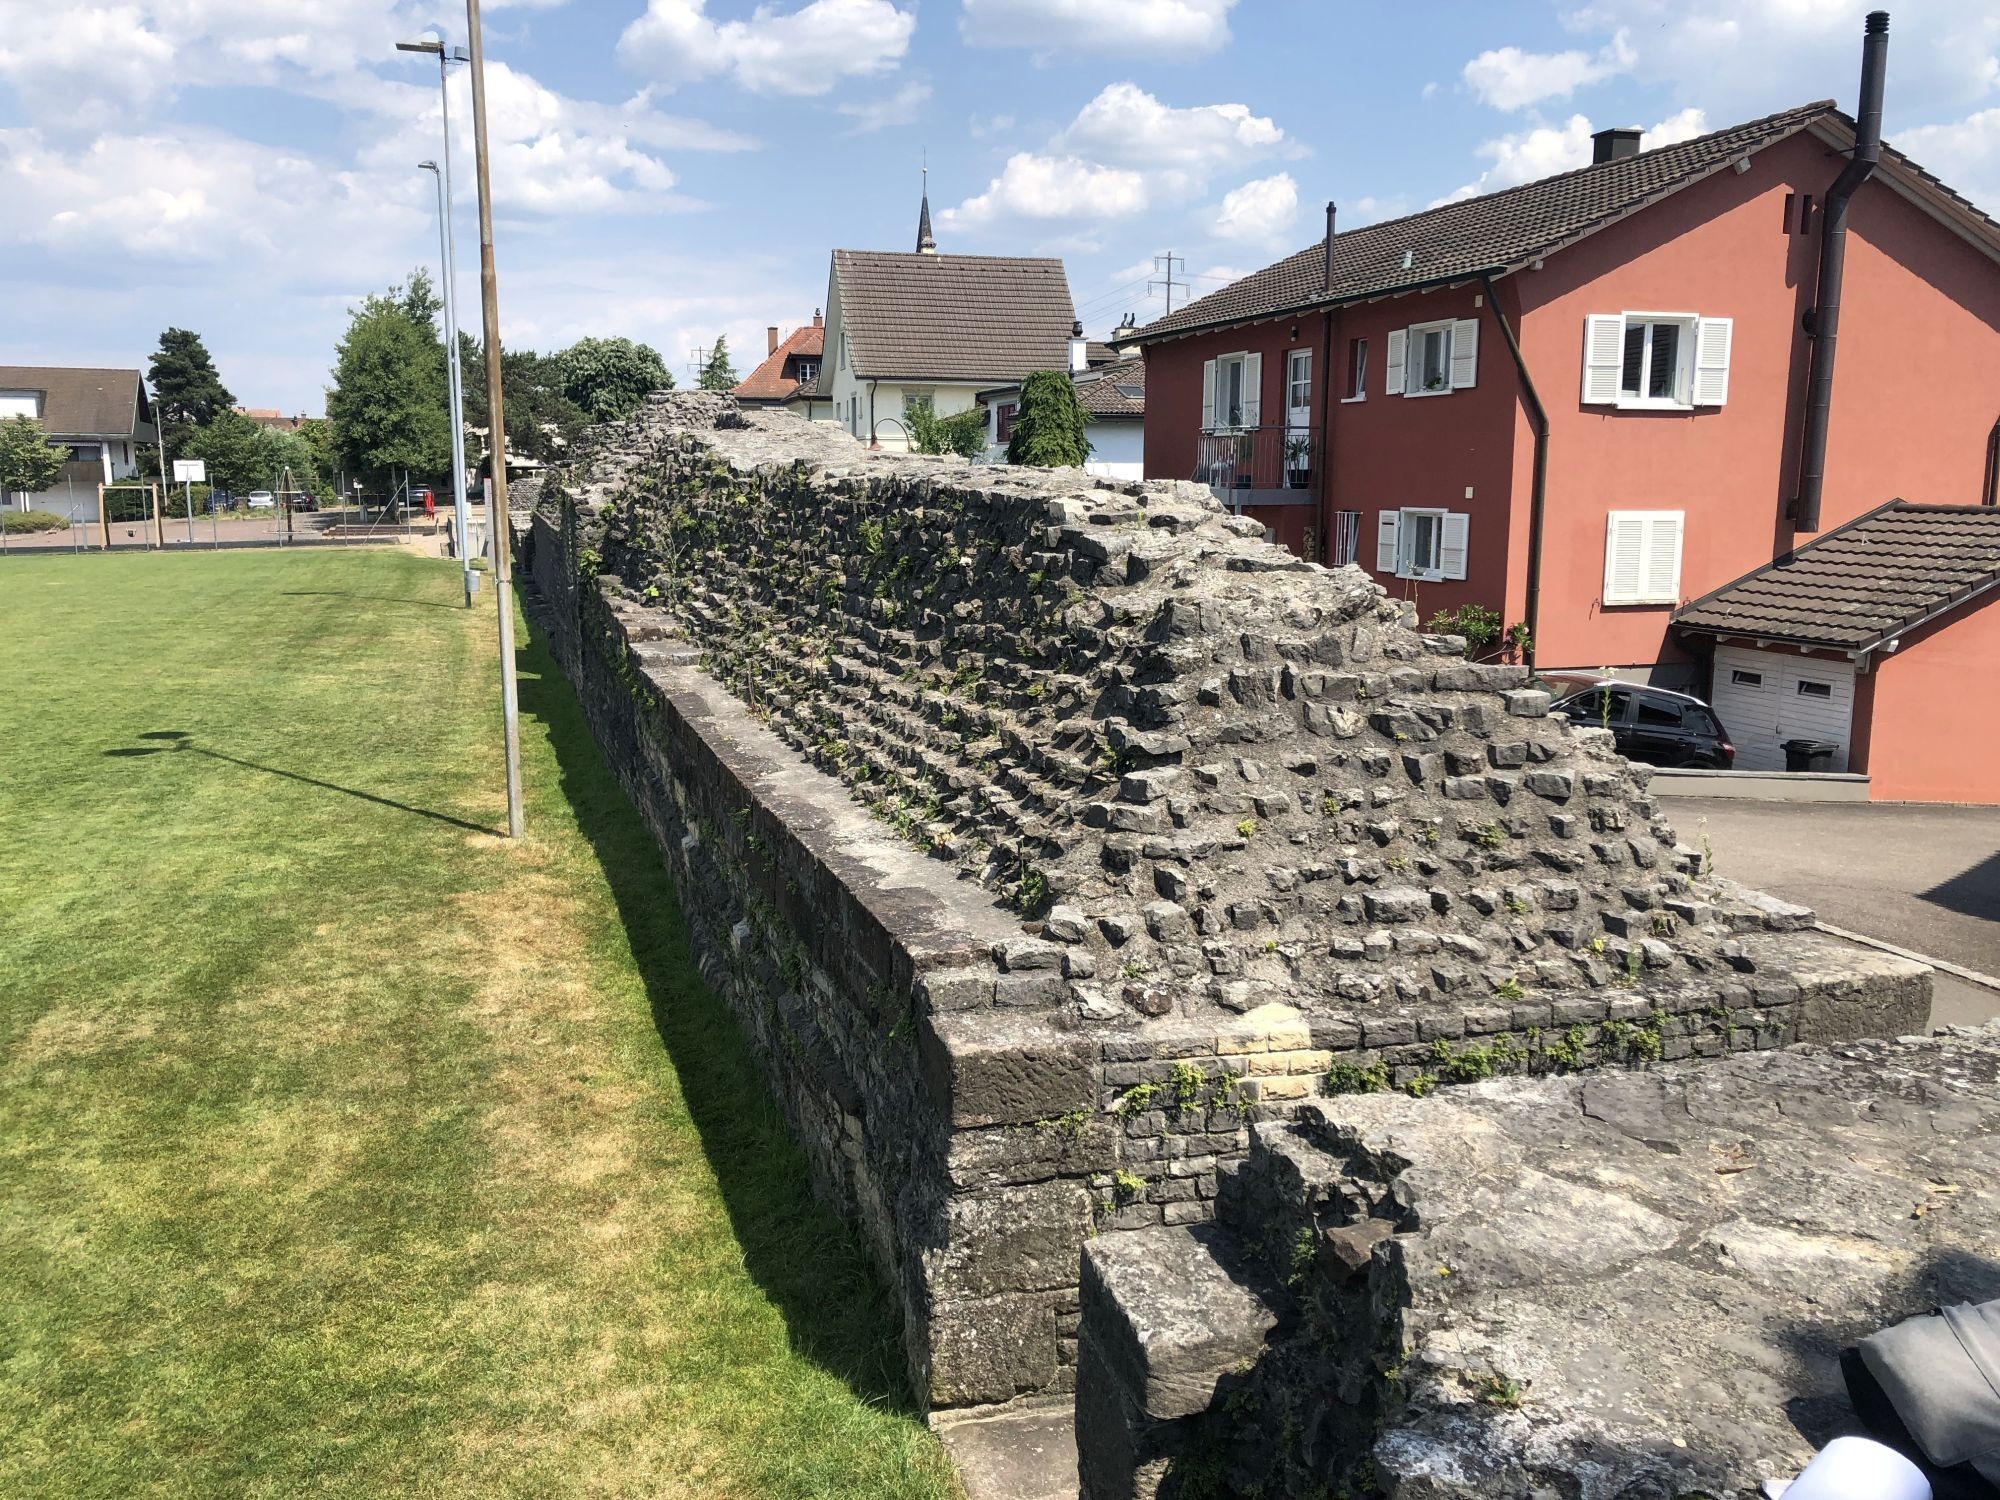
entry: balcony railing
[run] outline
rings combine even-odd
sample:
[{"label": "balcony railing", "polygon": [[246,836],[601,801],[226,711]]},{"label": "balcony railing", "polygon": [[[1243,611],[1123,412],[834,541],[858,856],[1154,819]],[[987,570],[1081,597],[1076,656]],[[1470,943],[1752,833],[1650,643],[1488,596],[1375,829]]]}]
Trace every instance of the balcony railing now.
[{"label": "balcony railing", "polygon": [[1323,449],[1318,428],[1280,425],[1262,425],[1201,433],[1197,439],[1196,481],[1207,484],[1225,504],[1236,506],[1317,503],[1317,467]]}]

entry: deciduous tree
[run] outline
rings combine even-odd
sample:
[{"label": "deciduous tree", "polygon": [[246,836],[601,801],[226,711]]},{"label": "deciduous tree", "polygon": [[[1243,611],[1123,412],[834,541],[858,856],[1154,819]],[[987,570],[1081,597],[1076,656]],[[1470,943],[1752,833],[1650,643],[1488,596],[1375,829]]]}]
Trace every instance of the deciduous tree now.
[{"label": "deciduous tree", "polygon": [[51,445],[40,422],[28,416],[18,416],[0,423],[0,505],[12,493],[35,493],[48,489],[60,476],[68,455],[68,449]]},{"label": "deciduous tree", "polygon": [[[526,349],[504,349],[502,357],[502,377],[506,411],[505,429],[509,451],[544,460],[557,456],[576,433],[592,419],[566,395],[560,356],[545,356]],[[481,347],[467,335],[460,334],[461,375],[467,421],[472,426],[489,427],[485,368]]]},{"label": "deciduous tree", "polygon": [[433,321],[437,302],[427,276],[421,270],[385,295],[372,295],[351,312],[349,329],[337,349],[334,385],[328,396],[328,418],[333,428],[335,449],[344,468],[379,489],[388,489],[397,470],[433,480],[450,470],[449,418],[443,348]]},{"label": "deciduous tree", "polygon": [[[592,422],[621,421],[635,411],[649,392],[674,389],[674,380],[657,351],[645,344],[621,338],[583,338],[551,358],[561,394]],[[505,378],[507,359],[503,350],[503,382]],[[513,431],[511,413],[508,432]]]},{"label": "deciduous tree", "polygon": [[192,431],[178,456],[201,459],[205,463],[208,484],[232,492],[240,499],[242,492],[267,485],[274,476],[266,461],[265,430],[251,418],[227,409],[206,425]]}]

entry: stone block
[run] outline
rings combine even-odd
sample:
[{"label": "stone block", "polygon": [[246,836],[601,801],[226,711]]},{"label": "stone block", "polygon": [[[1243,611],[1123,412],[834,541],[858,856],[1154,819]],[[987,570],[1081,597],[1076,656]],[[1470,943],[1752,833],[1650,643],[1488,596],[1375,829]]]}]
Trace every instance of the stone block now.
[{"label": "stone block", "polygon": [[1095,1351],[1094,1380],[1119,1393],[1124,1411],[1150,1425],[1188,1417],[1208,1410],[1224,1375],[1257,1357],[1277,1323],[1273,1297],[1255,1268],[1238,1258],[1226,1237],[1208,1226],[1102,1236],[1083,1246],[1080,1342]]},{"label": "stone block", "polygon": [[1055,1379],[1057,1367],[1056,1295],[1016,1293],[935,1306],[928,1322],[928,1380],[923,1393],[932,1407],[973,1406],[1007,1401],[1023,1393],[1043,1389]]},{"label": "stone block", "polygon": [[920,1048],[926,1084],[943,1117],[957,1128],[1029,1123],[1092,1107],[1096,1100],[1095,1049],[1089,1038],[1013,1013],[985,1012],[931,1017],[920,1026]]}]

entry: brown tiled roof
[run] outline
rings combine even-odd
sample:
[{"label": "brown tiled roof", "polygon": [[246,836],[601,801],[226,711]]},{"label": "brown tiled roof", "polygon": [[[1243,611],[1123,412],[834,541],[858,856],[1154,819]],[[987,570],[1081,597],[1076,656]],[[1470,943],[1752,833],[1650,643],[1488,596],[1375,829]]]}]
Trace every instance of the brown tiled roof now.
[{"label": "brown tiled roof", "polygon": [[1076,317],[1061,260],[834,250],[833,267],[853,371],[862,379],[1000,383],[1038,370],[1067,369],[1069,336]]},{"label": "brown tiled roof", "polygon": [[1981,506],[1930,506],[1896,500],[1677,610],[1672,618],[1678,628],[1708,634],[1757,638],[1851,650],[1871,648],[1933,613],[2000,581],[2000,508]]},{"label": "brown tiled roof", "polygon": [[818,359],[823,351],[824,325],[814,324],[799,327],[731,391],[737,398],[758,401],[782,401],[794,393],[800,384],[786,373],[787,361],[794,357]]},{"label": "brown tiled roof", "polygon": [[138,369],[0,366],[0,389],[42,392],[40,422],[50,436],[135,437],[152,440],[151,413]]},{"label": "brown tiled roof", "polygon": [[1831,101],[1820,101],[1690,140],[1335,235],[1333,287],[1325,285],[1325,237],[1291,256],[1197,300],[1139,330],[1140,340],[1251,320],[1308,307],[1517,268],[1727,166],[1736,159],[1784,140],[1836,111]]},{"label": "brown tiled roof", "polygon": [[1145,411],[1145,366],[1142,356],[1128,359],[1080,373],[1075,378],[1079,402],[1087,413],[1096,418],[1143,418]]}]

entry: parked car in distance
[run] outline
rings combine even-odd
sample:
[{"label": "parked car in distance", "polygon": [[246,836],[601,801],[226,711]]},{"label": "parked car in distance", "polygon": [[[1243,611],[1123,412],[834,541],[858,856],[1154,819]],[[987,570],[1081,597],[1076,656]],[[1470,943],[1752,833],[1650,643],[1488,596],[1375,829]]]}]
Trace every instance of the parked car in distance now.
[{"label": "parked car in distance", "polygon": [[319,510],[319,501],[314,495],[299,492],[288,497],[287,506],[294,512],[313,512]]},{"label": "parked car in distance", "polygon": [[1634,760],[1671,768],[1729,769],[1736,750],[1712,708],[1696,697],[1667,690],[1620,682],[1597,682],[1560,700],[1551,708],[1581,727],[1609,728],[1620,753]]},{"label": "parked car in distance", "polygon": [[252,510],[274,509],[277,505],[273,493],[267,490],[256,490],[249,493],[245,502],[248,508]]}]

